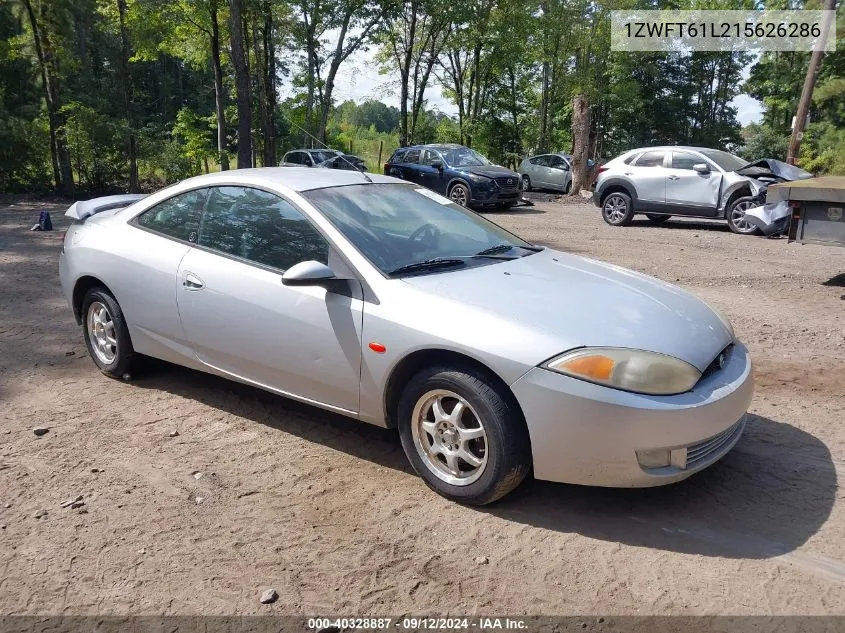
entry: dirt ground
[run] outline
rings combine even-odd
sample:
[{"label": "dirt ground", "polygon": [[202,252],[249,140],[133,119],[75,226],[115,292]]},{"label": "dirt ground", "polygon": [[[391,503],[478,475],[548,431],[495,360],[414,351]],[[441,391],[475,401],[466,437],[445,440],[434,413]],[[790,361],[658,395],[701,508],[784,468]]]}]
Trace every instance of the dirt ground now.
[{"label": "dirt ground", "polygon": [[[685,287],[725,311],[754,356],[757,387],[745,436],[722,462],[679,485],[649,490],[609,490],[533,482],[491,508],[460,507],[433,495],[410,470],[395,434],[200,373],[156,362],[130,382],[112,381],[96,371],[58,286],[57,260],[64,219],[62,206],[19,202],[0,210],[0,614],[518,614],[845,614],[845,494],[837,484],[845,466],[845,249],[790,245],[786,241],[737,236],[718,224],[673,221],[658,228],[644,219],[627,228],[609,228],[592,205],[551,202],[490,216],[527,239],[652,274]],[[56,232],[28,232],[43,207],[52,211]],[[276,588],[280,598],[271,606],[258,603],[264,588]],[[83,508],[61,508],[62,502],[83,495]],[[50,427],[45,437],[34,436],[35,426]]]}]

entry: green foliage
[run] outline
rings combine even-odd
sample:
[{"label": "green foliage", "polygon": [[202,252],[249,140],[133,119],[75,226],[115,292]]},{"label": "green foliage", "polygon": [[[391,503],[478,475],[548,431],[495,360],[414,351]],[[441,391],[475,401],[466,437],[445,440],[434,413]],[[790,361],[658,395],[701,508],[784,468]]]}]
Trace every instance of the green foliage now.
[{"label": "green foliage", "polygon": [[[278,160],[286,150],[316,144],[304,129],[318,136],[324,113],[328,145],[357,154],[374,170],[399,146],[401,109],[378,100],[334,102],[332,81],[342,76],[352,53],[377,45],[374,64],[394,81],[405,64],[408,69],[408,139],[415,143],[450,142],[470,144],[496,161],[511,164],[532,151],[569,151],[573,146],[571,105],[574,94],[585,94],[590,104],[590,155],[603,159],[629,148],[654,144],[694,144],[726,149],[739,147],[746,158],[783,157],[809,57],[808,53],[765,53],[756,60],[744,53],[697,52],[690,55],[655,53],[622,54],[609,51],[609,10],[665,5],[654,0],[408,0],[301,0],[242,0],[252,103],[251,135],[258,164],[274,151]],[[238,114],[230,55],[228,0],[126,0],[122,27],[119,0],[32,0],[44,55],[37,56],[35,32],[22,0],[0,3],[0,190],[44,189],[57,179],[54,168],[71,164],[75,185],[86,192],[121,190],[128,186],[130,139],[134,138],[141,185],[148,190],[203,171],[219,169],[212,16],[216,15],[222,78],[219,92],[225,133],[221,143],[230,155],[236,151]],[[819,173],[845,173],[845,46],[824,56],[799,163]],[[764,120],[741,131],[731,101],[743,90],[765,104]],[[433,111],[423,95],[415,103],[413,87],[437,85],[456,106],[456,117]],[[732,8],[757,6],[750,0],[683,0],[669,4],[682,8]],[[284,79],[292,91],[281,102],[268,86],[268,71],[278,84]],[[804,7],[804,0],[770,0],[766,7]],[[49,95],[42,76],[50,72],[55,94]],[[340,48],[333,40],[346,23],[348,28]],[[262,55],[272,49],[275,69]],[[48,109],[48,95],[56,101],[54,112]],[[275,143],[265,142],[275,125]],[[742,75],[750,65],[750,75],[743,86]],[[51,120],[58,140],[51,142]],[[845,41],[841,18],[838,39]]]},{"label": "green foliage", "polygon": [[745,159],[751,161],[766,158],[774,158],[783,159],[786,154],[790,135],[779,133],[766,124],[751,124],[742,130],[745,142],[739,153]]}]

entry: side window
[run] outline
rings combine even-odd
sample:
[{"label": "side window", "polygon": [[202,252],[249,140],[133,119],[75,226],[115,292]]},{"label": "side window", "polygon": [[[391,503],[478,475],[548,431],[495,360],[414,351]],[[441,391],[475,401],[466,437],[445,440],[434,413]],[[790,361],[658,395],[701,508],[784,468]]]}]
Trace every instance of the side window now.
[{"label": "side window", "polygon": [[328,243],[303,215],[288,202],[274,194],[257,189],[242,187],[213,187],[210,191],[200,230],[199,244],[206,247],[256,263],[284,270],[302,261],[313,260],[328,264]]},{"label": "side window", "polygon": [[540,166],[548,166],[548,161],[549,157],[545,155],[541,156],[537,156],[529,160],[532,164]]},{"label": "side window", "polygon": [[417,149],[413,149],[407,151],[405,156],[403,162],[409,164],[416,164],[419,162],[421,150]]},{"label": "side window", "polygon": [[655,167],[662,166],[665,152],[663,151],[649,151],[642,154],[637,160],[635,164],[638,167]]},{"label": "side window", "polygon": [[430,166],[435,162],[441,162],[442,164],[442,159],[438,153],[433,150],[427,149],[424,150],[422,155],[421,164],[425,165]]},{"label": "side window", "polygon": [[671,167],[675,169],[693,170],[693,165],[701,163],[707,163],[704,159],[687,152],[673,152],[672,156]]},{"label": "side window", "polygon": [[192,242],[196,242],[204,203],[208,193],[208,189],[197,189],[177,195],[162,202],[149,209],[136,218],[136,222],[140,226],[176,239]]},{"label": "side window", "polygon": [[636,152],[635,152],[630,155],[623,160],[624,164],[628,164],[629,165],[633,162],[635,158],[639,156],[640,154]]},{"label": "side window", "polygon": [[404,159],[405,151],[403,150],[397,150],[392,157],[389,162],[392,163],[402,163]]},{"label": "side window", "polygon": [[568,169],[568,165],[564,159],[559,156],[551,156],[549,162],[549,167],[559,169]]}]

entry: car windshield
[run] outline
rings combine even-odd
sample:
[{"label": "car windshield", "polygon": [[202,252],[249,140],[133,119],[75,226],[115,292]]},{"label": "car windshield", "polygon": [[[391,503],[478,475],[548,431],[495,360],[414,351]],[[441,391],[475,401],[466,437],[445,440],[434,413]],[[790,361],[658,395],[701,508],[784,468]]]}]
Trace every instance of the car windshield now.
[{"label": "car windshield", "polygon": [[[364,256],[386,275],[408,266],[443,259],[461,258],[461,266],[476,266],[494,263],[499,259],[528,255],[537,248],[477,214],[455,204],[433,192],[411,185],[386,183],[343,186],[306,191],[301,193],[329,219]],[[488,255],[472,257],[494,247],[498,247]],[[443,270],[422,268],[414,273]]]},{"label": "car windshield", "polygon": [[741,168],[747,165],[748,162],[730,153],[718,150],[704,149],[706,150],[700,150],[701,153],[725,171],[733,171]]},{"label": "car windshield", "polygon": [[452,167],[461,167],[482,166],[492,164],[487,158],[468,148],[457,148],[453,149],[448,149],[440,151],[446,164]]}]

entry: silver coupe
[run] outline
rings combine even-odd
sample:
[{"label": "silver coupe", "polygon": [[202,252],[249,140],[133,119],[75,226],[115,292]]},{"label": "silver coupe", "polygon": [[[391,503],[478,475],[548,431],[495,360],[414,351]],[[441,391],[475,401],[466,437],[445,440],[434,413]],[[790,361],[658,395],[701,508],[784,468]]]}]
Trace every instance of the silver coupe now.
[{"label": "silver coupe", "polygon": [[60,262],[61,284],[94,363],[109,376],[122,377],[141,354],[246,383],[375,425],[397,428],[408,460],[431,488],[450,499],[469,504],[488,504],[513,490],[529,475],[558,482],[623,487],[653,486],[679,481],[719,460],[738,442],[752,393],[751,360],[726,319],[698,298],[674,286],[626,269],[531,244],[430,190],[391,177],[350,171],[288,167],[229,171],[192,178],[148,196],[116,196],[75,203],[67,213],[76,220],[65,235]]}]

